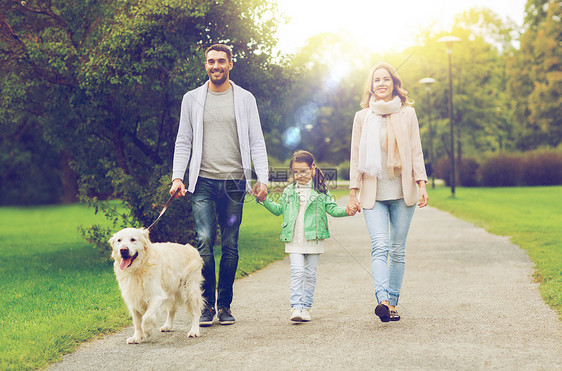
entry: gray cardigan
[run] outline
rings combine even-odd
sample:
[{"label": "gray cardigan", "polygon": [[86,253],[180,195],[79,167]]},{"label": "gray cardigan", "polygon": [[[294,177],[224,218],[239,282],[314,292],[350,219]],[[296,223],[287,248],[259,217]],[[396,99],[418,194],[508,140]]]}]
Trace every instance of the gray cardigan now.
[{"label": "gray cardigan", "polygon": [[[203,85],[186,93],[183,97],[182,101],[179,127],[175,145],[172,179],[183,179],[189,162],[189,181],[187,191],[193,193],[197,182],[201,164],[203,137],[203,124],[204,110],[208,87],[208,81]],[[249,192],[251,188],[251,163],[253,162],[258,179],[261,183],[268,184],[268,162],[265,143],[262,130],[255,98],[250,92],[238,86],[231,79],[230,82],[233,88],[235,113],[243,167],[246,180],[246,187]]]}]

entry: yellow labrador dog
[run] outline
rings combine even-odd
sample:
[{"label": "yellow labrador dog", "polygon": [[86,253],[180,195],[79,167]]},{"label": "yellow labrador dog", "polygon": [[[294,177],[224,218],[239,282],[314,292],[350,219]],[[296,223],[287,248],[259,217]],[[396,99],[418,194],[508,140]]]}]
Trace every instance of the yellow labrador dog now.
[{"label": "yellow labrador dog", "polygon": [[133,336],[127,339],[127,343],[135,344],[147,341],[156,325],[156,314],[160,308],[167,309],[167,319],[160,331],[165,332],[171,331],[176,311],[179,307],[186,307],[191,321],[191,326],[188,337],[199,337],[199,321],[203,302],[201,286],[203,279],[201,271],[204,262],[196,249],[190,245],[184,245],[173,243],[151,243],[148,230],[144,229],[127,228],[119,231],[110,238],[109,242],[112,247],[112,257],[114,261],[114,271],[124,300],[132,316],[135,330]]}]

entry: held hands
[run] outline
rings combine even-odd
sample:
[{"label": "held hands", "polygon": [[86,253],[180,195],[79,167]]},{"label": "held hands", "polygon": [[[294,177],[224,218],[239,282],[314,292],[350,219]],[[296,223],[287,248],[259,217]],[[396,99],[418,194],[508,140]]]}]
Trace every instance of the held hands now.
[{"label": "held hands", "polygon": [[348,204],[346,208],[346,213],[350,216],[354,216],[357,212],[361,212],[361,208],[360,203],[357,198],[356,196],[350,196]]},{"label": "held hands", "polygon": [[252,189],[252,195],[256,197],[258,201],[263,202],[266,198],[268,193],[268,189],[266,185],[258,181],[259,182],[256,182]]},{"label": "held hands", "polygon": [[173,180],[173,183],[170,190],[170,194],[172,197],[176,191],[179,187],[181,189],[175,197],[177,199],[186,195],[186,191],[185,186],[181,180],[182,179],[177,178]]}]

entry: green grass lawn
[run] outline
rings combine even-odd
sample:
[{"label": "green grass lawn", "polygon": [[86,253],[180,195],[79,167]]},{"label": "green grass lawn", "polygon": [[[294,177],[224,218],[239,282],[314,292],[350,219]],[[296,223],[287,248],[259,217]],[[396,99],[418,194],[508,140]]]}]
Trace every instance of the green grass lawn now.
[{"label": "green grass lawn", "polygon": [[[62,354],[69,353],[82,342],[102,334],[112,332],[132,323],[120,294],[111,264],[81,238],[77,229],[78,225],[104,224],[109,225],[101,215],[94,215],[93,210],[81,205],[24,208],[0,207],[0,293],[0,335],[0,370],[20,369],[37,369],[59,359]],[[281,219],[274,216],[253,201],[245,205],[239,243],[240,255],[238,277],[246,275],[274,261],[284,257],[283,246],[279,239]]]},{"label": "green grass lawn", "polygon": [[562,186],[539,187],[481,188],[456,188],[455,198],[451,198],[450,188],[442,186],[435,189],[428,188],[430,200],[430,205],[450,213],[455,216],[473,223],[487,230],[493,234],[511,236],[511,241],[527,251],[528,255],[535,264],[535,278],[540,284],[540,292],[546,303],[562,316]]}]

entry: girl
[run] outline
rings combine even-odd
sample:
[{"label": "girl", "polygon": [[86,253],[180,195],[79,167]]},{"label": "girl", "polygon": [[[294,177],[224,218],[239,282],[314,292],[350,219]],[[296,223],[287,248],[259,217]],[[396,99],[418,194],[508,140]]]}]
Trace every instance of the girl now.
[{"label": "girl", "polygon": [[313,155],[307,151],[299,150],[294,153],[290,162],[290,169],[293,175],[294,182],[286,187],[278,203],[274,202],[268,197],[263,201],[262,205],[275,215],[283,215],[283,221],[281,235],[281,240],[286,242],[285,252],[289,253],[291,265],[290,299],[291,309],[291,321],[300,322],[306,322],[311,320],[310,312],[313,301],[316,279],[316,273],[319,256],[323,251],[323,239],[328,238],[329,234],[326,213],[336,217],[341,217],[354,214],[350,209],[347,213],[345,208],[337,206],[326,185],[323,173],[315,164]]},{"label": "girl", "polygon": [[[407,98],[407,92],[402,87],[402,82],[395,70],[389,64],[379,63],[372,70],[367,81],[361,106],[365,108],[355,115],[352,134],[350,166],[350,194],[349,207],[363,209],[372,244],[371,263],[376,296],[378,303],[375,312],[382,322],[397,321],[401,318],[396,309],[398,302],[404,272],[406,239],[416,202],[420,208],[426,206],[428,202],[426,187],[427,180],[417,118],[415,112]],[[361,199],[359,203],[356,193],[361,189]]]}]

